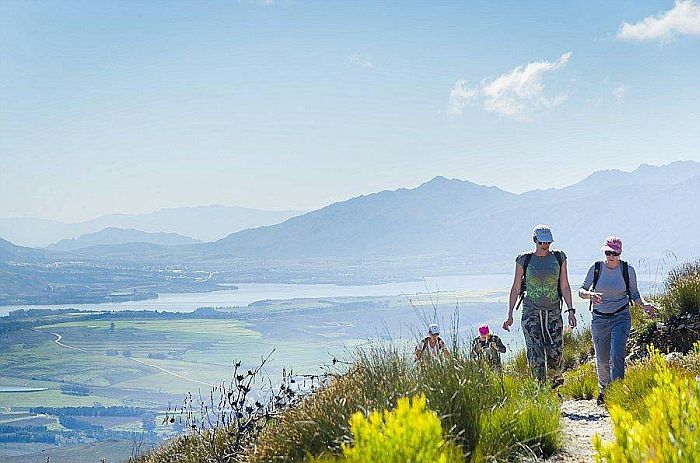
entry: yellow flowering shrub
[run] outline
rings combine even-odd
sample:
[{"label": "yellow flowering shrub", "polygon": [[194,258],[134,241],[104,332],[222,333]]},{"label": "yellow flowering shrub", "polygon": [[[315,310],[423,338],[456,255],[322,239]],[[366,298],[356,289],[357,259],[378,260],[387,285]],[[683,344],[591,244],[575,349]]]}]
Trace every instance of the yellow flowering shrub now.
[{"label": "yellow flowering shrub", "polygon": [[320,461],[341,461],[351,463],[421,463],[425,462],[448,463],[465,462],[459,448],[444,439],[440,420],[435,413],[427,409],[425,396],[421,395],[410,400],[406,398],[399,399],[397,406],[394,410],[381,412],[372,412],[367,419],[363,413],[356,413],[352,415],[350,423],[353,440],[352,444],[342,446],[343,457],[338,460],[316,460]]},{"label": "yellow flowering shrub", "polygon": [[648,410],[648,418],[636,419],[619,405],[611,405],[610,412],[615,430],[616,441],[612,443],[603,443],[599,435],[595,435],[593,442],[597,454],[596,461],[611,463],[635,463],[639,462],[658,463],[691,463],[700,462],[700,382],[696,379],[679,375],[669,368],[662,356],[656,349],[649,353],[655,358],[653,362],[656,368],[655,379],[656,385],[643,401]]}]

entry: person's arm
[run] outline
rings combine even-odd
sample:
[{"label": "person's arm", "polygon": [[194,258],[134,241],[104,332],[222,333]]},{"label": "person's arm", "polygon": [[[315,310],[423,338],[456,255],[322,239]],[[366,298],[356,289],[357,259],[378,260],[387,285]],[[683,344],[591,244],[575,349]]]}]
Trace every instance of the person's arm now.
[{"label": "person's arm", "polygon": [[589,291],[593,283],[593,279],[595,270],[595,262],[589,269],[585,278],[579,290],[579,296],[583,299],[592,299],[593,304],[599,304],[602,300],[602,294],[594,291]]},{"label": "person's arm", "polygon": [[636,272],[632,266],[628,264],[629,276],[629,284],[630,296],[633,301],[637,304],[643,307],[643,308],[649,315],[654,316],[656,312],[656,307],[643,299],[639,290],[637,281]]},{"label": "person's arm", "polygon": [[497,349],[500,353],[504,353],[506,352],[506,348],[499,336],[494,335],[496,345]]},{"label": "person's arm", "polygon": [[559,283],[562,296],[567,306],[568,322],[570,327],[575,328],[577,324],[574,307],[573,307],[571,290],[568,278],[568,266],[566,256],[564,256],[560,272],[560,279]]},{"label": "person's arm", "polygon": [[424,342],[422,339],[417,346],[415,350],[416,360],[420,360],[422,353],[424,349]]},{"label": "person's arm", "polygon": [[516,267],[515,272],[514,281],[511,288],[509,298],[509,303],[507,317],[502,326],[504,330],[509,331],[513,323],[513,311],[517,301],[520,292],[523,274],[523,266],[516,262]]},{"label": "person's arm", "polygon": [[443,354],[448,357],[451,355],[449,350],[446,347],[444,340],[440,340],[440,347]]},{"label": "person's arm", "polygon": [[471,347],[470,355],[473,359],[474,358],[478,355],[478,350],[477,352],[478,344],[477,339],[472,340]]}]

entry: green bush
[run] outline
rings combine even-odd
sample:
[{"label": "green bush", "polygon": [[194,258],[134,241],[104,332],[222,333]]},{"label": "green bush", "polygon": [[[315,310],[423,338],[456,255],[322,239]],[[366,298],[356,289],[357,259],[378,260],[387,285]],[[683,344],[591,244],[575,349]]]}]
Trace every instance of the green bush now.
[{"label": "green bush", "polygon": [[564,343],[563,345],[564,371],[575,368],[594,357],[594,353],[591,330],[589,327],[582,330],[572,331],[565,331],[563,338]]},{"label": "green bush", "polygon": [[667,279],[665,292],[656,299],[660,309],[660,314],[663,320],[667,321],[676,316],[686,314],[700,314],[700,259],[694,262],[684,264],[670,271]]},{"label": "green bush", "polygon": [[524,456],[545,457],[554,454],[561,444],[560,413],[559,402],[555,395],[532,379],[525,381],[510,377],[503,377],[504,390],[501,402],[495,405],[483,416],[479,443],[474,461],[514,461]]},{"label": "green bush", "polygon": [[342,457],[334,459],[330,458],[311,460],[318,463],[325,462],[333,462],[364,463],[368,462],[385,463],[418,463],[427,462],[450,463],[464,462],[464,457],[458,447],[445,440],[440,420],[435,413],[427,409],[425,396],[421,395],[410,400],[406,398],[399,399],[396,407],[393,411],[373,412],[367,417],[359,412],[352,415],[350,422],[352,437],[352,444],[342,446]]},{"label": "green bush", "polygon": [[349,372],[341,376],[330,386],[312,395],[300,406],[283,415],[275,426],[271,426],[264,430],[247,458],[248,462],[265,462],[283,459],[298,461],[307,454],[318,455],[324,452],[339,453],[342,443],[350,441],[349,419],[355,412],[395,408],[399,398],[417,394],[424,394],[431,409],[437,412],[449,436],[462,447],[466,454],[474,450],[478,437],[482,407],[498,385],[493,373],[486,371],[478,364],[459,355],[436,362],[415,366],[413,360],[395,350],[384,348],[375,348],[368,351],[358,352],[357,359]]},{"label": "green bush", "polygon": [[[503,376],[467,358],[458,351],[453,357],[426,364],[415,365],[412,359],[394,350],[376,348],[370,351],[360,352],[351,370],[334,381],[332,385],[312,395],[299,406],[282,415],[274,426],[267,426],[243,460],[250,463],[281,461],[301,461],[307,455],[339,455],[343,445],[353,441],[348,423],[354,413],[375,410],[393,409],[400,398],[420,394],[425,396],[429,408],[437,413],[447,438],[461,447],[461,451],[466,455],[473,455],[479,444],[481,455],[498,455],[507,459],[522,451],[549,455],[558,447],[559,404],[549,391],[530,378]],[[495,430],[505,425],[510,435],[501,438]],[[511,412],[508,416],[499,410],[505,407]],[[498,447],[504,442],[508,445],[507,449]],[[492,427],[482,425],[486,421],[490,422]]]},{"label": "green bush", "polygon": [[641,463],[645,462],[672,463],[694,463],[700,461],[700,382],[679,374],[676,370],[668,367],[664,358],[658,351],[651,351],[651,362],[655,367],[653,371],[655,385],[643,402],[647,412],[644,417],[636,417],[617,404],[611,405],[610,410],[615,429],[616,440],[611,443],[603,443],[599,435],[594,437],[595,458],[597,462],[618,463]]},{"label": "green bush", "polygon": [[636,363],[627,368],[624,379],[612,382],[605,392],[605,399],[606,405],[610,410],[614,405],[623,408],[636,420],[644,420],[648,418],[649,411],[644,399],[652,390],[658,386],[658,378],[656,372],[663,368],[670,369],[677,377],[691,377],[692,373],[677,365],[668,365],[664,356],[652,346],[649,348],[651,355],[643,360]]},{"label": "green bush", "polygon": [[589,362],[575,369],[565,372],[564,376],[565,382],[563,386],[558,391],[566,398],[580,400],[588,400],[597,396],[599,387],[598,382],[595,363]]},{"label": "green bush", "polygon": [[508,376],[517,377],[525,380],[533,378],[532,369],[528,366],[526,351],[525,349],[520,349],[511,359],[511,360],[504,365],[504,371]]}]

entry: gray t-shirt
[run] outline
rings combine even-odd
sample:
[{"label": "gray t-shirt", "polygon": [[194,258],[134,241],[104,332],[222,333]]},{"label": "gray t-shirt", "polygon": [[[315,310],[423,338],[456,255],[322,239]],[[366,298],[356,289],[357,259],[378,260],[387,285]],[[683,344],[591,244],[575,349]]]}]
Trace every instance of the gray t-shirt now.
[{"label": "gray t-shirt", "polygon": [[[592,308],[602,313],[612,313],[626,306],[629,302],[624,281],[622,270],[622,264],[613,269],[608,268],[605,262],[602,261],[599,279],[596,285],[595,292],[602,293],[602,302],[599,304],[593,304]],[[628,264],[629,274],[629,284],[632,300],[638,300],[640,295],[637,284],[636,272],[632,266]],[[589,269],[581,288],[585,290],[590,290],[593,280],[595,265],[594,263]]]},{"label": "gray t-shirt", "polygon": [[[561,309],[559,294],[559,285],[560,267],[554,251],[550,251],[547,255],[540,257],[533,253],[526,271],[526,285],[527,289],[523,304],[524,309],[557,310]],[[522,267],[524,266],[525,257],[529,253],[522,253],[516,259],[516,263]],[[566,259],[566,255],[561,251],[556,251],[562,254],[562,264]]]}]

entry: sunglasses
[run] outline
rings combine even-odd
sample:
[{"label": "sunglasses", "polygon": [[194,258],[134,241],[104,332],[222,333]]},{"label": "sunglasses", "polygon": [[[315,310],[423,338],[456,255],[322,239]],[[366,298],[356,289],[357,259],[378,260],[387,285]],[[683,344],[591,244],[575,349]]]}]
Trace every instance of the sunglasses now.
[{"label": "sunglasses", "polygon": [[550,242],[542,242],[538,241],[536,242],[540,245],[549,245],[552,243]]},{"label": "sunglasses", "polygon": [[620,253],[619,253],[612,251],[605,251],[605,255],[608,256],[616,256],[616,257],[620,256]]}]

